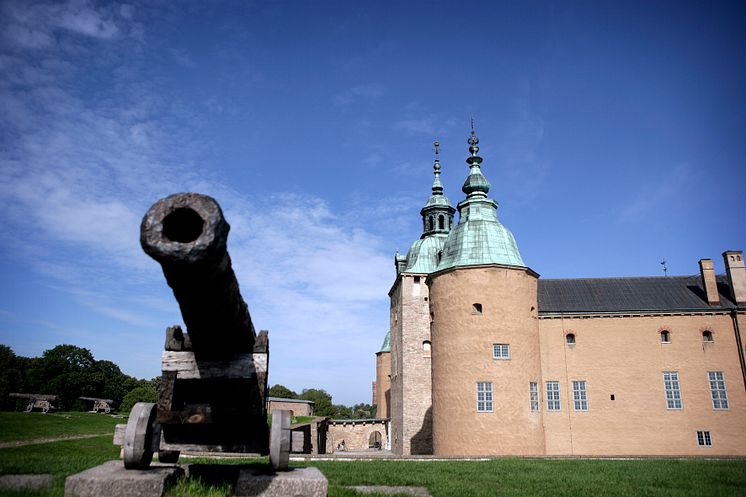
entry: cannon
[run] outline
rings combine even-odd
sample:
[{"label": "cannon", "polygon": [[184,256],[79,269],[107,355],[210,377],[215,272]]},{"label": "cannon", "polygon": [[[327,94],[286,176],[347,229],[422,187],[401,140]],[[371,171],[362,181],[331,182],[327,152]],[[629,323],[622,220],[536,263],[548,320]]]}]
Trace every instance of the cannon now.
[{"label": "cannon", "polygon": [[144,469],[149,466],[154,452],[158,452],[160,462],[176,462],[181,451],[249,453],[266,454],[270,451],[265,398],[268,368],[268,332],[256,333],[247,306],[240,293],[227,248],[229,226],[218,203],[209,196],[193,193],[180,193],[161,199],[148,210],[141,223],[140,240],[143,250],[158,262],[179,306],[186,330],[178,326],[167,327],[162,361],[162,377],[158,403],[135,403],[119,441],[123,443],[124,464],[127,469]]},{"label": "cannon", "polygon": [[100,398],[86,397],[83,396],[78,399],[89,402],[93,402],[92,412],[110,414],[114,403],[114,399],[104,399]]},{"label": "cannon", "polygon": [[25,409],[25,412],[31,412],[36,409],[41,411],[46,414],[51,410],[57,409],[51,404],[59,398],[55,395],[19,393],[10,393],[8,397],[27,399],[28,403]]}]

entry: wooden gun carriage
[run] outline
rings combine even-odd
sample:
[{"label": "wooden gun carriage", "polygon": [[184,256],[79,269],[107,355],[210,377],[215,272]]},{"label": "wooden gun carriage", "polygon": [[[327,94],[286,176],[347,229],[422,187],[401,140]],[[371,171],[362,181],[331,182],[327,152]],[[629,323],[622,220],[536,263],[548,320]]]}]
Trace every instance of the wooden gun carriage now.
[{"label": "wooden gun carriage", "polygon": [[162,356],[162,379],[158,404],[138,403],[133,408],[123,436],[124,466],[131,469],[147,469],[155,451],[162,462],[176,462],[181,451],[257,453],[266,455],[270,450],[265,400],[268,366],[268,332],[262,331],[257,336],[246,305],[240,294],[227,249],[229,227],[217,202],[208,196],[192,193],[183,193],[170,196],[155,203],[144,216],[141,226],[141,244],[145,252],[159,263],[179,305],[186,329],[177,326],[167,327],[165,349]]},{"label": "wooden gun carriage", "polygon": [[9,396],[16,398],[28,399],[28,403],[25,409],[25,412],[31,412],[34,410],[38,410],[46,413],[57,408],[51,404],[59,398],[55,395],[38,394],[16,393],[10,393]]},{"label": "wooden gun carriage", "polygon": [[112,399],[106,399],[86,397],[79,397],[80,400],[88,401],[93,403],[92,411],[97,413],[102,412],[106,414],[111,413],[114,400]]}]

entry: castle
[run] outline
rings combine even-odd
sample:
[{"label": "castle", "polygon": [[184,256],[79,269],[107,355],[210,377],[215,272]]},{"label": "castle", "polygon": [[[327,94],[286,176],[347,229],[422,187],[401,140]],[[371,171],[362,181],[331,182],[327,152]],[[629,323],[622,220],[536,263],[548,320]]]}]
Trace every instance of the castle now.
[{"label": "castle", "polygon": [[497,203],[488,197],[490,184],[482,172],[477,138],[473,130],[469,139],[468,175],[462,189],[467,197],[457,205],[460,220],[454,225],[455,210],[442,190],[437,145],[432,193],[421,211],[423,232],[405,255],[395,255],[396,278],[390,292],[390,329],[376,358],[376,395],[379,418],[389,418],[388,443],[394,454],[477,455],[688,455],[693,456],[746,455],[746,369],[742,331],[746,332],[746,272],[742,251],[723,252],[726,274],[716,276],[712,259],[700,259],[698,276],[573,279],[543,279],[523,261],[512,233],[497,220]]}]

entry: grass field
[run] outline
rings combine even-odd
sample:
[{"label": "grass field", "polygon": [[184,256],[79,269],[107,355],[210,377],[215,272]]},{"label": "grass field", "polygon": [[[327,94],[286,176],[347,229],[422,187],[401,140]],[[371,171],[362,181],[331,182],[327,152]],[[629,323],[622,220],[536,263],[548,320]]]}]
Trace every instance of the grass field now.
[{"label": "grass field", "polygon": [[118,423],[125,423],[127,419],[117,418],[103,414],[76,412],[50,413],[46,414],[38,412],[27,413],[11,412],[0,412],[0,442],[46,438],[55,438],[87,434],[94,434],[113,433],[114,425]]},{"label": "grass field", "polygon": [[[434,497],[490,496],[585,497],[647,496],[654,497],[717,497],[746,495],[746,460],[717,461],[703,460],[542,460],[510,458],[485,461],[320,461],[294,464],[317,466],[329,478],[329,497],[357,497],[361,495],[345,487],[355,485],[397,485],[427,487]],[[50,473],[55,476],[55,487],[44,493],[0,492],[0,496],[15,497],[21,496],[62,497],[65,477],[106,461],[118,458],[119,448],[112,445],[113,426],[118,420],[102,415],[76,413],[59,426],[53,417],[20,413],[0,413],[0,420],[6,423],[0,431],[4,440],[15,440],[109,432],[105,436],[0,449],[0,474]],[[170,490],[169,497],[222,497],[231,495],[227,485],[210,485],[194,480],[185,480]],[[220,464],[266,464],[266,459],[242,460],[230,459]],[[215,463],[214,461],[189,459],[190,463]]]}]

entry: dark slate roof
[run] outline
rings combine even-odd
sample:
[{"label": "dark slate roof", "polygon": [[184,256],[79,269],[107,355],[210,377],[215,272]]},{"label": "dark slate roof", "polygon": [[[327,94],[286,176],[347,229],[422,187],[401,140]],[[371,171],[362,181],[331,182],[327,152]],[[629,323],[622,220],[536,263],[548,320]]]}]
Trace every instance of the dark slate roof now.
[{"label": "dark slate roof", "polygon": [[736,307],[730,298],[730,289],[725,275],[717,275],[720,306],[708,306],[700,275],[692,276],[644,277],[604,278],[592,279],[539,279],[538,284],[539,314],[556,313],[611,312],[708,310]]}]

